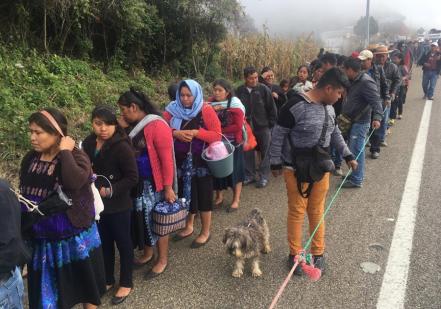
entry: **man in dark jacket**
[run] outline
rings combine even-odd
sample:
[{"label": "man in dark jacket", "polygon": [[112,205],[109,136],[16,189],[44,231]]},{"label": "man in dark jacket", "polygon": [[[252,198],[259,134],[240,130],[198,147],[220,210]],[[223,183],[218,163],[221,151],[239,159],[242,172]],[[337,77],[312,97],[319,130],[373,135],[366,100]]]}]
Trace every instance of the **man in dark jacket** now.
[{"label": "man in dark jacket", "polygon": [[[352,172],[343,185],[346,188],[361,188],[364,178],[364,161],[365,163],[364,149],[366,136],[370,126],[375,129],[379,129],[382,116],[382,105],[380,96],[375,82],[368,74],[361,71],[361,64],[359,59],[349,58],[344,62],[344,69],[349,79],[352,82],[347,95],[347,100],[343,103],[342,113],[353,120],[352,126],[349,133],[348,144],[350,151],[357,157],[358,166],[357,170]],[[372,113],[373,120],[370,125]]]},{"label": "man in dark jacket", "polygon": [[419,65],[423,66],[423,76],[422,85],[424,93],[424,99],[433,100],[434,91],[438,77],[441,71],[441,55],[439,51],[438,43],[434,42],[431,43],[431,47],[430,51],[424,54],[421,58],[418,64]]},{"label": "man in dark jacket", "polygon": [[401,74],[398,68],[389,58],[389,49],[385,46],[381,45],[376,48],[374,53],[377,64],[383,68],[388,86],[389,86],[389,92],[390,100],[384,101],[383,111],[383,116],[381,126],[373,135],[373,139],[371,142],[371,152],[373,158],[379,158],[380,146],[386,147],[388,145],[385,141],[389,118],[391,103],[397,95],[401,84]]},{"label": "man in dark jacket", "polygon": [[9,184],[5,181],[0,179],[0,308],[23,308],[23,298],[24,290],[23,283],[19,267],[24,264],[29,256],[26,250],[21,237],[21,209],[17,198],[10,188]]},{"label": "man in dark jacket", "polygon": [[[366,73],[370,75],[377,85],[377,90],[378,90],[383,103],[383,111],[386,105],[390,105],[390,94],[389,87],[384,70],[382,66],[373,62],[374,54],[369,50],[362,50],[357,58],[361,60],[362,68]],[[371,158],[376,159],[379,157],[381,140],[380,139],[380,135],[374,133],[371,137],[370,141],[371,145],[370,150],[371,154]]]},{"label": "man in dark jacket", "polygon": [[[254,67],[246,67],[244,71],[245,84],[239,87],[236,92],[236,96],[241,100],[245,107],[246,111],[246,118],[253,130],[257,142],[257,146],[260,152],[260,164],[256,167],[255,159],[255,150],[251,151],[245,152],[245,164],[246,174],[244,186],[258,180],[256,187],[261,188],[265,187],[268,183],[268,178],[270,171],[268,151],[271,140],[271,129],[275,124],[277,117],[277,110],[270,89],[262,84],[258,83],[258,73]],[[256,170],[257,168],[258,179],[256,179]]]}]

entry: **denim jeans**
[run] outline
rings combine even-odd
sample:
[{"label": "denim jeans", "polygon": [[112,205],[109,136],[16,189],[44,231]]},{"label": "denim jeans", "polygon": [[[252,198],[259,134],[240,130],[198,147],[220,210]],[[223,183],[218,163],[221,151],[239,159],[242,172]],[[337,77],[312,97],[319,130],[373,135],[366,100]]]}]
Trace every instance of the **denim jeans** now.
[{"label": "denim jeans", "polygon": [[364,148],[365,140],[367,136],[367,132],[369,131],[370,123],[354,123],[349,133],[348,146],[353,155],[356,157],[358,156],[357,163],[358,161],[358,166],[357,170],[353,171],[352,172],[348,179],[350,182],[358,186],[362,185],[364,177],[365,153]]},{"label": "denim jeans", "polygon": [[425,70],[423,73],[422,87],[424,92],[425,96],[429,98],[432,98],[434,94],[434,91],[438,77],[438,75],[436,71],[432,70]]},{"label": "denim jeans", "polygon": [[0,309],[23,309],[23,300],[24,288],[20,270],[17,266],[13,273],[13,275],[7,280],[3,282],[0,282]]},{"label": "denim jeans", "polygon": [[337,148],[331,146],[331,156],[334,163],[336,169],[341,167],[343,159],[342,155],[338,152]]},{"label": "denim jeans", "polygon": [[370,142],[371,143],[370,152],[380,152],[380,144],[385,141],[386,134],[388,126],[389,119],[390,107],[386,107],[384,110],[383,117],[381,121],[381,125],[380,128],[376,129],[374,133],[371,135]]},{"label": "denim jeans", "polygon": [[387,129],[388,129],[389,116],[391,107],[389,106],[387,107],[385,107],[381,124],[380,128],[378,129],[380,141],[381,142],[385,141]]}]

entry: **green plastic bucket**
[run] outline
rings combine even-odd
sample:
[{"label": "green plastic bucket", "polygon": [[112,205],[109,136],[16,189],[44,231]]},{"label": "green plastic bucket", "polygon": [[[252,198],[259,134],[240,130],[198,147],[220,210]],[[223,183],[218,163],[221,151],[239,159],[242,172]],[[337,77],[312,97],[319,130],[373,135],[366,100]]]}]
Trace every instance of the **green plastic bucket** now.
[{"label": "green plastic bucket", "polygon": [[203,152],[201,156],[204,161],[206,162],[209,169],[212,175],[216,178],[223,178],[228,176],[233,173],[234,163],[234,155],[235,147],[229,140],[224,137],[226,141],[223,141],[224,145],[225,145],[228,152],[228,156],[222,159],[218,160],[211,160],[206,157],[206,148]]}]

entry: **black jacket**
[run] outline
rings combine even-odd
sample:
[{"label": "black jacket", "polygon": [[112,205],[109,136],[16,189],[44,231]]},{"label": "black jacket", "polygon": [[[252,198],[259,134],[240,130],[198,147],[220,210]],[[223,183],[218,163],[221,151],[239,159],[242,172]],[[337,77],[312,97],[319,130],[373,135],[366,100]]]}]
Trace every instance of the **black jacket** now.
[{"label": "black jacket", "polygon": [[401,84],[401,74],[398,68],[398,66],[393,63],[389,60],[388,60],[383,67],[384,73],[385,71],[386,80],[389,86],[389,93],[390,95],[394,94],[396,96],[398,92],[399,88]]},{"label": "black jacket", "polygon": [[389,83],[387,82],[384,70],[382,66],[375,64],[373,64],[371,68],[367,72],[374,80],[375,81],[377,85],[377,89],[380,91],[380,95],[383,100],[389,100],[390,98]]},{"label": "black jacket", "polygon": [[[383,113],[381,99],[375,82],[367,73],[361,72],[352,82],[350,87],[348,90],[347,98],[342,107],[342,113],[348,116],[352,119],[356,118],[359,114],[360,116],[356,123],[370,123],[371,117],[371,111],[373,115],[373,119],[381,121]],[[361,114],[367,105],[371,106],[362,114]]]},{"label": "black jacket", "polygon": [[29,253],[25,248],[21,235],[21,207],[15,195],[10,189],[9,184],[5,181],[0,179],[0,225],[1,229],[0,238],[0,276],[8,273],[17,266],[20,266],[27,262],[30,257]]},{"label": "black jacket", "polygon": [[[132,200],[130,196],[130,191],[138,182],[138,171],[134,151],[127,137],[116,131],[112,138],[105,142],[98,154],[95,156],[96,146],[96,134],[89,135],[83,142],[83,148],[89,157],[92,163],[92,170],[98,175],[103,175],[108,178],[112,185],[113,193],[112,198],[103,198],[104,208],[103,215],[115,213],[127,210],[132,208]],[[108,182],[101,177],[98,177],[95,183],[98,188],[105,187],[109,187]]]},{"label": "black jacket", "polygon": [[246,111],[246,118],[250,123],[255,130],[266,128],[271,128],[275,125],[277,118],[277,111],[276,106],[273,99],[271,91],[268,87],[264,85],[259,83],[250,93],[245,85],[238,87],[236,91],[236,96],[241,100],[245,107]]},{"label": "black jacket", "polygon": [[[419,65],[423,66],[423,71],[427,70],[428,69],[424,67],[425,62],[426,63],[427,63],[432,52],[430,51],[428,51],[428,52],[421,56],[420,61],[419,59],[418,65]],[[441,59],[437,61],[437,70],[436,70],[439,75],[441,72]],[[441,53],[438,52],[437,51],[436,56],[440,56],[441,54]]]},{"label": "black jacket", "polygon": [[276,105],[277,110],[280,110],[281,106],[287,101],[287,97],[283,90],[279,85],[275,84],[269,85],[265,84],[271,91],[271,93],[275,92],[278,96],[278,98],[276,100],[273,96],[273,99]]}]

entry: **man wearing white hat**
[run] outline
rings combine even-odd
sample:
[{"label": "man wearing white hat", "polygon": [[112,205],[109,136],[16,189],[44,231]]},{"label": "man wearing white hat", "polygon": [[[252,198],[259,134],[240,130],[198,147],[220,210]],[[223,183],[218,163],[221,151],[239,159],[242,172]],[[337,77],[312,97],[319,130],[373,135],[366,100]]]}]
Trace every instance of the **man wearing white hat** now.
[{"label": "man wearing white hat", "polygon": [[433,99],[434,92],[437,80],[441,70],[441,55],[439,51],[439,47],[437,42],[431,42],[431,50],[422,56],[418,64],[423,66],[423,75],[422,86],[424,94],[424,99],[434,100]]},{"label": "man wearing white hat", "polygon": [[[383,107],[390,105],[391,100],[390,93],[389,89],[390,89],[389,83],[387,82],[386,75],[382,66],[377,64],[373,63],[373,59],[374,55],[371,50],[364,50],[359,53],[358,59],[360,59],[362,63],[362,69],[369,75],[373,78],[377,85],[378,90],[383,103]],[[373,134],[370,140],[371,145],[370,150],[372,159],[376,159],[379,158],[380,152],[380,145],[381,141],[380,134]],[[378,47],[378,46],[374,47],[374,51]]]}]

